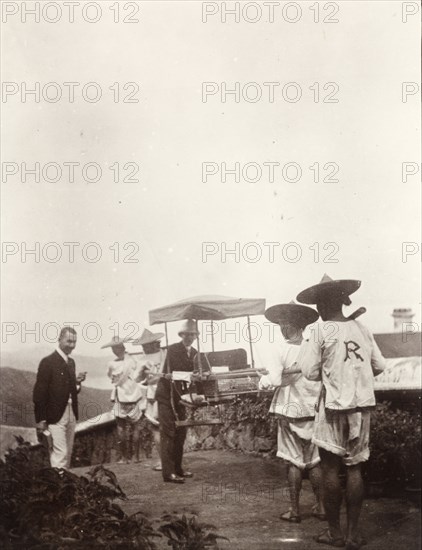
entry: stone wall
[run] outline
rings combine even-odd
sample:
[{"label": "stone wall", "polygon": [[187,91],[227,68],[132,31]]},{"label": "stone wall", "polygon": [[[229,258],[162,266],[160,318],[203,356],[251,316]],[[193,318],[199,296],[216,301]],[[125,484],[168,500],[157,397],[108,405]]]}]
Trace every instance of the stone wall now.
[{"label": "stone wall", "polygon": [[[274,418],[267,415],[269,404],[269,397],[262,399],[243,399],[240,406],[240,401],[223,404],[218,407],[207,407],[195,411],[193,418],[197,420],[219,419],[221,424],[195,426],[189,426],[185,446],[185,451],[217,449],[230,449],[262,456],[275,454],[276,444],[276,423]],[[119,458],[117,444],[116,424],[108,418],[91,424],[89,429],[81,430],[76,434],[72,466],[85,466],[91,464],[107,463],[114,462]],[[187,416],[193,416],[190,411]]]},{"label": "stone wall", "polygon": [[257,424],[246,421],[236,423],[230,422],[226,422],[222,425],[193,427],[189,428],[185,446],[186,451],[196,450],[221,449],[229,449],[259,455],[275,454],[276,444],[276,430],[269,431],[266,425],[260,426]]},{"label": "stone wall", "polygon": [[117,431],[115,422],[98,423],[94,429],[83,431],[76,433],[74,446],[71,465],[73,467],[115,462],[118,458],[117,449]]}]

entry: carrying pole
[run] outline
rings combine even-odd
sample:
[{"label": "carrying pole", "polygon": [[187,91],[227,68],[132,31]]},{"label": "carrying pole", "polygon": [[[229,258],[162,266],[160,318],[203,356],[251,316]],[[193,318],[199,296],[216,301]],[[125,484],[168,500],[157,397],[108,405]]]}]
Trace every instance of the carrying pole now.
[{"label": "carrying pole", "polygon": [[248,334],[250,346],[251,362],[251,367],[254,368],[254,361],[252,344],[251,333],[250,321],[250,317],[248,314],[247,319]]},{"label": "carrying pole", "polygon": [[211,329],[212,333],[211,331],[212,347],[212,352],[214,352],[214,329],[213,331],[214,327],[213,320],[211,320]]},{"label": "carrying pole", "polygon": [[165,334],[166,342],[166,346],[167,348],[169,344],[168,343],[168,337],[167,322],[163,323],[165,324]]},{"label": "carrying pole", "polygon": [[195,320],[196,326],[196,330],[198,334],[197,341],[198,354],[197,352],[198,359],[198,372],[200,376],[201,379],[202,377],[202,366],[200,354],[200,341],[199,336],[198,321],[197,319]]}]

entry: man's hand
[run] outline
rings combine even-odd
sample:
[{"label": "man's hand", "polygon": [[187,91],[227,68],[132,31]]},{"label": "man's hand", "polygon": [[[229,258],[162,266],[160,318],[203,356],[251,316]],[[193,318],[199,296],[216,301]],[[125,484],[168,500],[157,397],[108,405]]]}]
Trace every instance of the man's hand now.
[{"label": "man's hand", "polygon": [[44,419],[36,424],[36,429],[38,433],[40,433],[44,432],[47,428],[47,423]]},{"label": "man's hand", "polygon": [[148,366],[144,364],[137,370],[137,374],[134,380],[136,383],[140,383],[144,384],[144,383],[147,379],[149,376],[149,371]]},{"label": "man's hand", "polygon": [[268,376],[264,375],[264,376],[260,378],[259,383],[259,389],[262,390],[267,390],[271,389],[272,385],[270,380],[269,380]]},{"label": "man's hand", "polygon": [[81,384],[84,380],[85,382],[87,371],[80,373],[76,376],[76,382],[77,384]]},{"label": "man's hand", "polygon": [[160,374],[150,374],[148,377],[147,384],[149,385],[153,385],[157,384],[161,376]]},{"label": "man's hand", "polygon": [[194,395],[193,399],[193,403],[198,405],[202,403],[206,400],[204,395]]}]

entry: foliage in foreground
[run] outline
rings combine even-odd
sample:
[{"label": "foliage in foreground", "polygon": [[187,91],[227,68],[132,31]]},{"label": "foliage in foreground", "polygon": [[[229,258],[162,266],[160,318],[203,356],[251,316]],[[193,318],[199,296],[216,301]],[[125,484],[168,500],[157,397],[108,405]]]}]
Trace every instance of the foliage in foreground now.
[{"label": "foliage in foreground", "polygon": [[[0,483],[1,491],[0,514],[0,547],[5,550],[28,549],[45,550],[92,549],[152,550],[156,548],[155,539],[163,534],[169,538],[168,544],[178,550],[200,550],[212,547],[217,548],[215,541],[219,537],[209,530],[209,526],[199,523],[194,516],[190,518],[173,516],[162,518],[166,521],[157,533],[150,522],[141,512],[128,516],[114,500],[126,498],[114,473],[101,465],[93,467],[86,477],[76,475],[68,471],[42,467],[36,463],[29,443],[24,442],[22,438],[16,438],[19,444],[17,448],[8,452],[4,461],[0,461]],[[178,540],[178,546],[173,545]]]},{"label": "foliage in foreground", "polygon": [[184,515],[180,518],[176,516],[168,515],[162,518],[167,522],[159,527],[159,531],[165,535],[168,539],[168,545],[172,547],[172,550],[200,550],[210,548],[218,549],[217,538],[228,540],[226,537],[219,536],[214,532],[215,526],[208,524],[199,522],[195,516],[189,517]]}]

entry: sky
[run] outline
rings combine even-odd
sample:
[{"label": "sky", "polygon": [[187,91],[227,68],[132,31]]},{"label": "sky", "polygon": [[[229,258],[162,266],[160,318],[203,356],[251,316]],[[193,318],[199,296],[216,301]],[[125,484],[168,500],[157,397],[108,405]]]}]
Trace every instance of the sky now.
[{"label": "sky", "polygon": [[[20,3],[12,3],[3,28],[3,82],[9,83],[2,104],[2,347],[6,350],[53,342],[57,326],[78,322],[78,353],[101,355],[100,347],[115,334],[139,336],[148,323],[149,310],[195,295],[210,294],[266,299],[267,306],[288,301],[327,273],[333,278],[361,279],[361,289],[354,295],[352,309],[364,305],[368,311],[362,319],[375,333],[392,331],[392,309],[399,307],[413,307],[416,326],[420,329],[420,171],[420,126],[420,101],[412,83],[420,82],[420,15],[409,14],[403,23],[403,3],[412,11],[416,3],[388,1],[337,2],[338,14],[321,1],[318,23],[310,2],[298,2],[286,11],[284,2],[274,9],[273,23],[263,5],[260,21],[252,23],[257,9],[240,2],[239,22],[221,12],[235,3],[160,1],[150,2],[121,2],[118,15],[112,2],[99,1],[101,16],[96,23],[83,20],[97,15],[82,2],[76,7],[72,24],[63,6],[62,18],[53,24],[54,12],[40,13],[39,24],[21,12]],[[29,173],[24,180],[22,166],[33,169],[36,162],[40,167],[39,182]],[[64,163],[77,163],[73,182]],[[40,84],[40,99],[24,93]],[[78,83],[72,103],[67,82]],[[176,325],[169,327],[171,342],[178,338]],[[239,179],[223,170],[233,170],[239,162]],[[404,81],[410,93],[403,102],[402,89]],[[63,95],[57,102],[45,100],[59,92]],[[39,257],[24,252],[39,246]],[[71,262],[69,243],[77,243]],[[407,181],[402,178],[403,163],[407,163]],[[56,165],[63,175],[54,182]],[[238,88],[239,96],[223,93]],[[140,21],[124,24],[123,17]],[[102,168],[97,182],[95,166]]]}]

